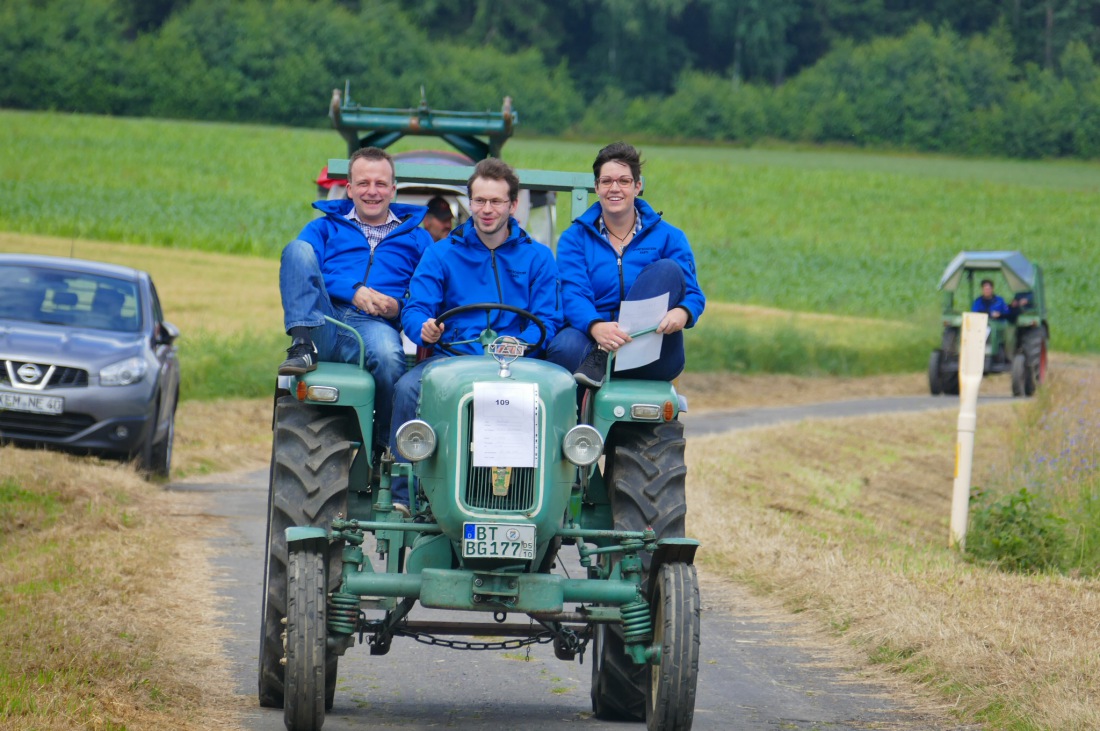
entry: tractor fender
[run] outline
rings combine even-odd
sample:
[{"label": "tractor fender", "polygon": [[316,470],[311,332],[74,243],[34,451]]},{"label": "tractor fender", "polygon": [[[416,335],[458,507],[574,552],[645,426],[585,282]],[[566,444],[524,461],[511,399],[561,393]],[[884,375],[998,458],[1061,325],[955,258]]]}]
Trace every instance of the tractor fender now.
[{"label": "tractor fender", "polygon": [[[666,563],[682,563],[688,565],[693,564],[696,551],[701,545],[700,541],[694,539],[674,537],[676,538],[666,538],[658,540],[656,550],[653,557],[649,573],[650,577],[657,576],[662,565]],[[655,582],[651,581],[648,588],[650,594],[652,593]]]},{"label": "tractor fender", "polygon": [[294,526],[285,529],[285,531],[288,548],[293,544],[319,539],[328,542],[329,533],[327,529],[313,526]]}]

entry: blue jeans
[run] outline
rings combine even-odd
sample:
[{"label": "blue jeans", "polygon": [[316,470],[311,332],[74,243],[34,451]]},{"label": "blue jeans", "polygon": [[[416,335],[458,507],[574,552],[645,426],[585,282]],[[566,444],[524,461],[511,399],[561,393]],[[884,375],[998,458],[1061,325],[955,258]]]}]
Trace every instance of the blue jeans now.
[{"label": "blue jeans", "polygon": [[387,446],[392,412],[394,386],[406,371],[406,362],[398,324],[366,313],[353,306],[333,303],[328,296],[318,261],[312,247],[307,241],[295,240],[285,247],[282,254],[280,272],[280,289],[284,313],[284,325],[288,333],[291,327],[311,327],[311,337],[317,347],[319,360],[358,364],[359,344],[353,334],[326,321],[324,317],[329,316],[354,328],[363,337],[364,363],[375,381],[375,410],[374,443],[382,447]]},{"label": "blue jeans", "polygon": [[[406,422],[416,418],[416,412],[420,397],[424,369],[430,364],[448,356],[434,355],[420,362],[399,379],[394,388],[392,425],[388,443],[396,445],[396,430]],[[405,477],[398,477],[391,482],[391,494],[393,502],[409,505],[409,489]],[[407,460],[398,453],[394,455],[397,461],[402,462]]]},{"label": "blue jeans", "polygon": [[[682,269],[673,260],[661,259],[650,264],[643,269],[629,290],[625,300],[642,300],[669,293],[669,310],[681,303],[685,294],[686,284]],[[685,364],[683,331],[663,335],[660,358],[641,367],[613,373],[613,378],[671,381],[682,372]],[[587,333],[574,327],[564,327],[554,338],[547,349],[546,359],[563,367],[572,372],[576,371],[595,343]]]}]

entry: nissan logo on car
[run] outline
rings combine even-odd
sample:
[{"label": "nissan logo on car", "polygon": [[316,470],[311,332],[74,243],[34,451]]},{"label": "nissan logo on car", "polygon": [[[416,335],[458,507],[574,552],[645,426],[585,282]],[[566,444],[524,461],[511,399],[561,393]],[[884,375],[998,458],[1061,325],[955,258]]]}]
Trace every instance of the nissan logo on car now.
[{"label": "nissan logo on car", "polygon": [[36,365],[32,363],[26,363],[17,370],[17,374],[23,383],[33,384],[39,381],[43,375],[41,369]]}]

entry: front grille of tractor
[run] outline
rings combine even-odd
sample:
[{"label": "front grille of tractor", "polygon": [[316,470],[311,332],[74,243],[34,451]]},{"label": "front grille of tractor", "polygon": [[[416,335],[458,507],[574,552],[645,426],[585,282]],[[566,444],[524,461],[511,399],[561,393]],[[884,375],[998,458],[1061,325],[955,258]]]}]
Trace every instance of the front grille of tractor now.
[{"label": "front grille of tractor", "polygon": [[[510,484],[505,495],[494,495],[491,467],[473,467],[473,452],[467,451],[465,457],[465,464],[467,472],[464,500],[468,508],[527,513],[534,510],[538,503],[538,472],[534,467],[512,467]],[[466,407],[466,427],[467,443],[472,444],[473,424],[473,409],[471,404]]]}]

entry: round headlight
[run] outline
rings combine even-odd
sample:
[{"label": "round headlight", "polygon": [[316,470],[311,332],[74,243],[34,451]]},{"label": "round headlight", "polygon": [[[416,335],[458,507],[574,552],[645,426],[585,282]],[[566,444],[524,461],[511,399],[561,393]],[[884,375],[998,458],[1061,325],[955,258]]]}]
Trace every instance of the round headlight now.
[{"label": "round headlight", "polygon": [[411,462],[417,462],[425,459],[432,455],[436,446],[436,436],[434,431],[426,422],[419,420],[412,420],[401,425],[396,434],[396,447],[399,453]]},{"label": "round headlight", "polygon": [[582,467],[588,466],[596,462],[602,453],[604,444],[600,433],[590,425],[582,424],[571,429],[565,436],[563,442],[563,452],[566,458],[575,465]]}]

